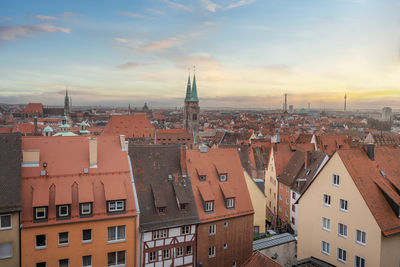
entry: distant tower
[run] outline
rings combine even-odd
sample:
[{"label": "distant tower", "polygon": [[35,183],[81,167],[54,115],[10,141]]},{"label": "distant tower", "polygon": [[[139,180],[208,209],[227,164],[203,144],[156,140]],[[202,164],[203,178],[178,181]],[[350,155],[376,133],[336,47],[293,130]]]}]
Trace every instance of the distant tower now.
[{"label": "distant tower", "polygon": [[70,100],[68,95],[68,91],[66,88],[66,93],[64,101],[64,113],[66,116],[70,116]]},{"label": "distant tower", "polygon": [[287,113],[287,94],[285,92],[284,96],[285,98],[284,107],[284,113]]},{"label": "distant tower", "polygon": [[344,111],[346,111],[347,105],[347,95],[345,92],[344,101]]},{"label": "distant tower", "polygon": [[184,128],[189,130],[188,131],[193,134],[194,143],[197,143],[198,139],[199,125],[199,111],[200,113],[199,100],[197,94],[196,78],[194,74],[192,87],[190,81],[190,75],[189,73],[186,95],[184,102]]},{"label": "distant tower", "polygon": [[308,111],[310,111],[310,103],[308,103]]}]

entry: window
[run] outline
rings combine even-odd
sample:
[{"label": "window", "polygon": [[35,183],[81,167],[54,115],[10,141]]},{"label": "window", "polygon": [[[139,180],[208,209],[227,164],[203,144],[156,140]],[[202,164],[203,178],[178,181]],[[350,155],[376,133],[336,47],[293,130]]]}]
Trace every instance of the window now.
[{"label": "window", "polygon": [[182,227],[181,228],[181,234],[183,235],[191,233],[190,232],[190,226],[184,226]]},{"label": "window", "polygon": [[282,195],[280,193],[279,198],[281,201],[282,199]]},{"label": "window", "polygon": [[291,220],[292,224],[295,225],[295,217],[292,217]]},{"label": "window", "polygon": [[227,228],[229,224],[228,222],[224,222],[224,227]]},{"label": "window", "polygon": [[69,265],[69,259],[60,259],[59,262],[59,267],[68,267]]},{"label": "window", "polygon": [[289,192],[289,188],[290,187],[286,186],[286,192]]},{"label": "window", "polygon": [[165,214],[166,208],[164,207],[160,207],[157,209],[159,214]]},{"label": "window", "polygon": [[207,201],[209,202],[205,202],[205,212],[212,212],[213,210],[213,201]]},{"label": "window", "polygon": [[220,174],[219,177],[220,182],[224,182],[227,181],[227,174]]},{"label": "window", "polygon": [[339,186],[339,175],[335,174],[333,174],[332,177],[332,184],[335,186]]},{"label": "window", "polygon": [[68,232],[62,232],[58,234],[58,245],[62,246],[64,245],[68,245],[69,241],[69,236]]},{"label": "window", "polygon": [[46,246],[46,235],[36,235],[36,240],[35,245],[36,249],[38,249],[45,248]]},{"label": "window", "polygon": [[82,259],[82,266],[85,267],[91,267],[92,265],[92,256],[90,255],[86,255],[88,256],[83,256]]},{"label": "window", "polygon": [[167,230],[165,229],[161,229],[163,230],[158,230],[153,232],[153,239],[158,239],[167,237]]},{"label": "window", "polygon": [[366,243],[366,232],[364,232],[360,230],[356,230],[356,242],[360,244],[365,245]]},{"label": "window", "polygon": [[86,229],[82,230],[82,243],[90,243],[92,240],[92,229]]},{"label": "window", "polygon": [[106,266],[120,266],[125,264],[125,251],[119,251],[115,252],[112,252],[108,253],[108,265]]},{"label": "window", "polygon": [[345,263],[346,263],[346,250],[339,248],[338,247],[338,252],[337,259],[342,262]]},{"label": "window", "polygon": [[12,243],[3,243],[5,244],[0,244],[0,259],[12,258],[13,254],[12,256]]},{"label": "window", "polygon": [[68,217],[69,215],[69,206],[67,205],[59,205],[61,206],[57,206],[58,213],[57,216],[60,217]]},{"label": "window", "polygon": [[292,212],[295,212],[295,206],[296,205],[292,204]]},{"label": "window", "polygon": [[199,175],[199,180],[202,181],[206,181],[206,175]]},{"label": "window", "polygon": [[340,210],[342,211],[346,211],[347,213],[348,209],[348,201],[346,200],[340,199]]},{"label": "window", "polygon": [[108,227],[108,242],[118,242],[125,241],[125,226],[115,226],[111,227]]},{"label": "window", "polygon": [[339,223],[338,226],[338,234],[339,236],[347,238],[347,225],[345,225],[341,223]]},{"label": "window", "polygon": [[36,267],[46,267],[46,262],[39,262],[41,263],[36,263]]},{"label": "window", "polygon": [[285,217],[288,217],[288,212],[289,211],[285,210]]},{"label": "window", "polygon": [[281,185],[280,183],[280,189],[284,188],[283,187],[282,183]]},{"label": "window", "polygon": [[283,207],[279,206],[279,212],[282,212],[282,208]]},{"label": "window", "polygon": [[286,199],[286,205],[290,204],[289,203],[289,201],[287,197]]},{"label": "window", "polygon": [[149,261],[151,262],[156,261],[157,255],[157,251],[153,251],[149,253]]},{"label": "window", "polygon": [[209,235],[215,235],[216,233],[216,225],[214,224],[212,225],[210,225],[209,228]]},{"label": "window", "polygon": [[191,255],[192,253],[192,246],[186,246],[186,255]]},{"label": "window", "polygon": [[108,204],[108,212],[113,212],[124,211],[125,209],[125,201],[123,200],[119,200],[117,201],[109,201]]},{"label": "window", "polygon": [[358,256],[355,256],[355,267],[365,267],[365,259]]},{"label": "window", "polygon": [[215,247],[209,247],[208,257],[211,258],[215,257]]},{"label": "window", "polygon": [[292,198],[295,199],[296,197],[296,196],[295,192],[292,192]]},{"label": "window", "polygon": [[183,247],[178,247],[177,250],[177,254],[176,252],[177,257],[182,256],[183,256]]},{"label": "window", "polygon": [[164,249],[163,252],[163,259],[169,259],[170,257],[170,249]]},{"label": "window", "polygon": [[323,217],[322,218],[322,229],[325,230],[330,231],[330,219]]},{"label": "window", "polygon": [[181,203],[180,206],[181,211],[182,210],[186,210],[187,208],[187,204],[185,203]]},{"label": "window", "polygon": [[3,230],[12,229],[12,216],[9,214],[5,215],[0,215],[0,230]]},{"label": "window", "polygon": [[331,202],[331,196],[326,194],[325,194],[323,196],[323,201],[325,206],[330,206]]},{"label": "window", "polygon": [[35,220],[47,219],[47,207],[38,207],[36,208],[35,209]]},{"label": "window", "polygon": [[228,198],[226,201],[226,207],[227,209],[231,209],[234,208],[235,203],[235,199],[233,198]]},{"label": "window", "polygon": [[328,242],[322,241],[322,248],[321,252],[322,252],[328,255],[330,254],[330,244]]},{"label": "window", "polygon": [[83,203],[81,204],[80,205],[80,209],[81,215],[91,215],[92,213],[92,203]]},{"label": "window", "polygon": [[232,267],[236,267],[237,265],[236,261],[234,261],[232,265]]}]

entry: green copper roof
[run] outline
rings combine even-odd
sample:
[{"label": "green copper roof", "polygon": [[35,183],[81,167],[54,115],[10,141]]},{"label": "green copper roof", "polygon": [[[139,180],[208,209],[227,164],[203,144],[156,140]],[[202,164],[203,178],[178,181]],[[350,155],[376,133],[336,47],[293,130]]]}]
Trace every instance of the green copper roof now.
[{"label": "green copper roof", "polygon": [[190,101],[191,95],[191,88],[190,79],[190,75],[189,73],[188,79],[187,90],[186,94],[185,101]]},{"label": "green copper roof", "polygon": [[44,132],[53,132],[53,130],[50,126],[46,126],[44,129]]},{"label": "green copper roof", "polygon": [[198,99],[197,93],[196,78],[194,74],[192,89],[190,101],[196,102],[200,101]]}]

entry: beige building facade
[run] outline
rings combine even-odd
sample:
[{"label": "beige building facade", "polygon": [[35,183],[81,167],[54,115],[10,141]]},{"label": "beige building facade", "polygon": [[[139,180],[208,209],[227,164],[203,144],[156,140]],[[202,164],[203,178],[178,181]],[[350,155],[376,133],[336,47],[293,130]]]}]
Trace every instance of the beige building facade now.
[{"label": "beige building facade", "polygon": [[250,196],[254,211],[254,223],[253,221],[254,229],[254,233],[265,233],[265,229],[266,207],[266,199],[264,194],[258,187],[254,181],[245,170],[244,174],[247,186]]},{"label": "beige building facade", "polygon": [[[0,222],[1,220],[0,229],[0,266],[20,266],[20,253],[19,234],[20,236],[19,227],[19,212],[14,212],[12,213],[8,213],[0,214]],[[11,224],[9,224],[9,218],[11,218]]]},{"label": "beige building facade", "polygon": [[277,207],[278,187],[278,183],[276,175],[276,170],[275,166],[274,153],[273,149],[271,149],[270,154],[270,156],[266,171],[265,178],[265,189],[264,193],[266,197],[266,207],[269,212],[267,212],[266,216],[270,222],[274,225],[275,225],[275,221],[277,213]]}]

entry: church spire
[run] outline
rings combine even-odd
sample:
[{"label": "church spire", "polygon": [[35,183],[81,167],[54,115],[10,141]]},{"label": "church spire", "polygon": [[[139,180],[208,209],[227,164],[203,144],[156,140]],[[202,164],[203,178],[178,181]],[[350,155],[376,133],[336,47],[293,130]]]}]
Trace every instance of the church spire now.
[{"label": "church spire", "polygon": [[198,99],[197,93],[196,78],[194,73],[193,82],[191,96],[191,97],[190,101],[194,101],[196,102],[200,101]]},{"label": "church spire", "polygon": [[191,95],[191,91],[190,76],[190,72],[188,76],[188,81],[186,94],[185,101],[190,101]]}]

